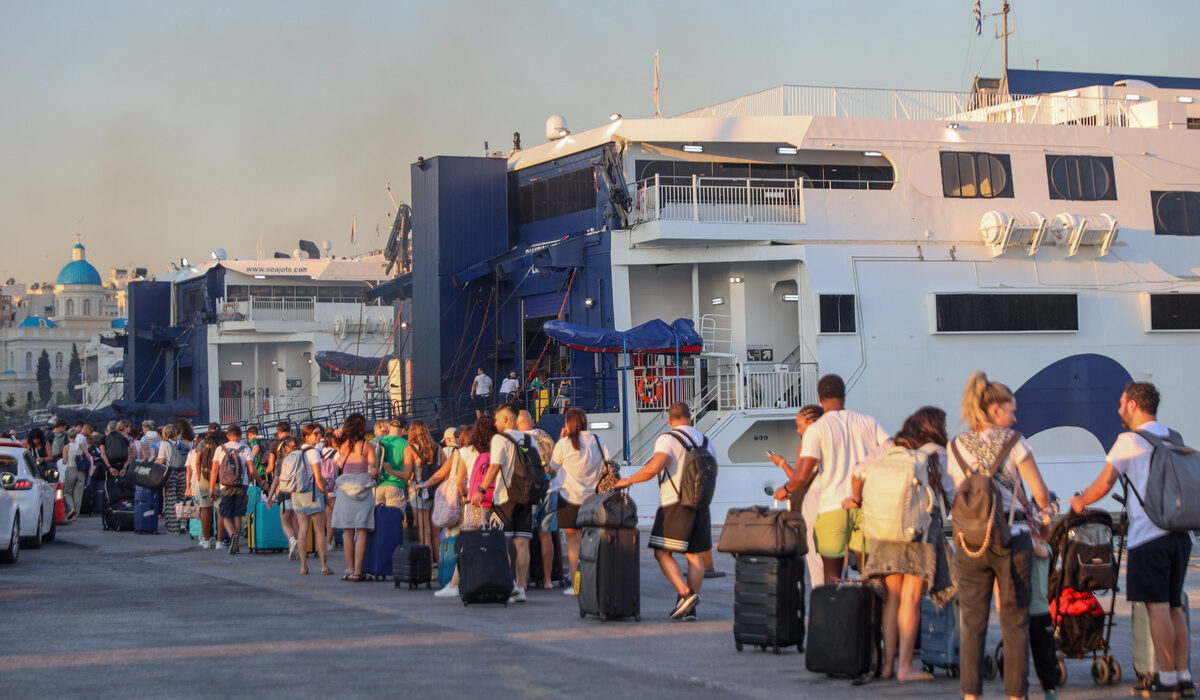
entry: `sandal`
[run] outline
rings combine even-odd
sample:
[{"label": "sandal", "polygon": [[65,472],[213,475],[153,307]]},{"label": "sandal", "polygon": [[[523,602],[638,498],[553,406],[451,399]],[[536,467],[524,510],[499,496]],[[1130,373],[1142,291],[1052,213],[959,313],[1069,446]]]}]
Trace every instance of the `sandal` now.
[{"label": "sandal", "polygon": [[324,575],[330,575],[334,574],[334,570],[327,568],[325,568],[320,572]]},{"label": "sandal", "polygon": [[342,577],[341,580],[344,581],[351,581],[356,579],[352,578],[355,575],[347,571]]},{"label": "sandal", "polygon": [[931,681],[935,678],[933,674],[921,670],[916,676],[907,679],[896,677],[897,681],[901,683]]}]

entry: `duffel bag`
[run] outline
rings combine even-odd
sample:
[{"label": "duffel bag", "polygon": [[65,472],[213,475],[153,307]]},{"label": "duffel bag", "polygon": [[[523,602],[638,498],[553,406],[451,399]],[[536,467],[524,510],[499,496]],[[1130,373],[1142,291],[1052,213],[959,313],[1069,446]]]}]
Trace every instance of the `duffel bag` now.
[{"label": "duffel bag", "polygon": [[802,556],[807,554],[806,527],[800,512],[772,509],[762,505],[747,508],[731,508],[728,512],[717,547],[720,552],[735,554],[748,554],[770,556]]},{"label": "duffel bag", "polygon": [[129,467],[126,475],[127,479],[137,486],[141,486],[150,489],[158,489],[166,479],[169,469],[166,465],[153,462],[139,460],[132,463]]},{"label": "duffel bag", "polygon": [[637,506],[626,489],[615,489],[610,491],[588,495],[580,506],[577,517],[576,523],[579,528],[588,527],[631,528],[637,527]]}]

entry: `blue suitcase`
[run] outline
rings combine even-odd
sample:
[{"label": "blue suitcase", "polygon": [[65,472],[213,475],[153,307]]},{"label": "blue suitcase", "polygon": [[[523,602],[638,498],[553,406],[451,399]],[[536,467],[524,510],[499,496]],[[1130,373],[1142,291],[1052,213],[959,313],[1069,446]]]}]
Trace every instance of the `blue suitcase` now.
[{"label": "blue suitcase", "polygon": [[377,505],[375,509],[375,529],[369,533],[363,568],[363,573],[381,580],[393,575],[393,556],[396,549],[403,541],[404,510],[399,508]]},{"label": "blue suitcase", "polygon": [[922,599],[920,625],[920,647],[922,664],[928,672],[935,668],[946,668],[949,677],[958,677],[960,666],[960,621],[959,600],[956,596],[940,610],[927,595]]},{"label": "blue suitcase", "polygon": [[157,533],[158,525],[157,496],[156,490],[138,486],[135,491],[134,504],[134,531],[139,534],[146,533]]},{"label": "blue suitcase", "polygon": [[248,508],[250,513],[247,528],[247,546],[251,553],[282,552],[288,550],[289,542],[283,530],[280,513],[282,506],[277,504],[268,510],[266,503],[259,500],[250,504]]},{"label": "blue suitcase", "polygon": [[439,585],[444,586],[448,585],[452,579],[456,564],[455,547],[456,537],[442,538],[439,550],[439,555],[438,578]]}]

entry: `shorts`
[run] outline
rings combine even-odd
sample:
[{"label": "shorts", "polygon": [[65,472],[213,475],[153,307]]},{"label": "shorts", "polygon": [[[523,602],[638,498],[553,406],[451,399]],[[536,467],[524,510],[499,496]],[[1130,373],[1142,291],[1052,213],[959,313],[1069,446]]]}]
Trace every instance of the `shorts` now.
[{"label": "shorts", "polygon": [[201,486],[199,481],[193,480],[193,493],[196,505],[201,508],[212,508],[219,499],[215,499],[207,486]]},{"label": "shorts", "polygon": [[1182,607],[1182,591],[1192,545],[1191,539],[1187,533],[1169,533],[1133,548],[1128,551],[1127,582],[1127,600],[1132,602],[1159,603],[1167,602],[1172,607]]},{"label": "shorts", "polygon": [[819,513],[813,525],[813,539],[818,554],[825,559],[840,559],[846,555],[847,547],[857,552],[869,553],[869,548],[862,533],[862,518],[861,509],[844,510],[840,509]]},{"label": "shorts", "polygon": [[552,533],[558,530],[557,518],[559,495],[557,492],[549,492],[541,502],[535,507],[533,515],[533,522],[537,523],[538,531],[544,533]]},{"label": "shorts", "polygon": [[577,521],[580,505],[571,503],[564,498],[558,498],[558,505],[557,524],[562,529],[578,529]]},{"label": "shorts", "polygon": [[246,515],[248,500],[247,492],[244,488],[236,487],[222,487],[222,492],[219,507],[219,513],[221,517],[230,519],[242,517]]},{"label": "shorts", "polygon": [[480,410],[478,411],[486,410],[487,406],[488,395],[472,395],[472,406],[474,410]]},{"label": "shorts", "polygon": [[532,538],[532,521],[533,509],[532,505],[509,502],[501,505],[494,505],[491,510],[491,522],[501,525],[506,533],[515,538]]},{"label": "shorts", "polygon": [[404,508],[408,501],[406,490],[393,484],[381,484],[375,488],[375,504],[391,507]]},{"label": "shorts", "polygon": [[681,553],[698,554],[712,549],[711,520],[708,508],[696,509],[685,507],[678,504],[672,504],[667,506],[660,506],[657,511],[648,542],[649,548]]}]

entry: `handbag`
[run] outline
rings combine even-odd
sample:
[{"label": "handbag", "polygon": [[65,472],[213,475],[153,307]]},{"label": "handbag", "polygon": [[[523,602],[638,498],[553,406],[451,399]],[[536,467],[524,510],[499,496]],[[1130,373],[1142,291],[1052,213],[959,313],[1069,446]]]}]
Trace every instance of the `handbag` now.
[{"label": "handbag", "polygon": [[805,522],[799,512],[788,510],[776,510],[760,505],[746,508],[730,508],[722,528],[716,550],[724,553],[782,557],[802,556],[807,554]]},{"label": "handbag", "polygon": [[436,489],[431,516],[431,523],[438,527],[454,527],[462,518],[462,503],[457,486],[452,479],[447,479]]},{"label": "handbag", "polygon": [[200,508],[195,503],[194,499],[187,499],[187,502],[178,502],[174,505],[176,518],[180,520],[189,519],[200,519]]},{"label": "handbag", "polygon": [[581,527],[637,528],[637,506],[626,489],[588,495],[579,507],[576,522]]},{"label": "handbag", "polygon": [[[619,466],[613,459],[607,459],[602,463],[600,476],[595,489],[595,493],[604,493],[612,490],[620,479]],[[603,449],[598,436],[592,435],[595,439],[598,453],[604,455]]]}]

